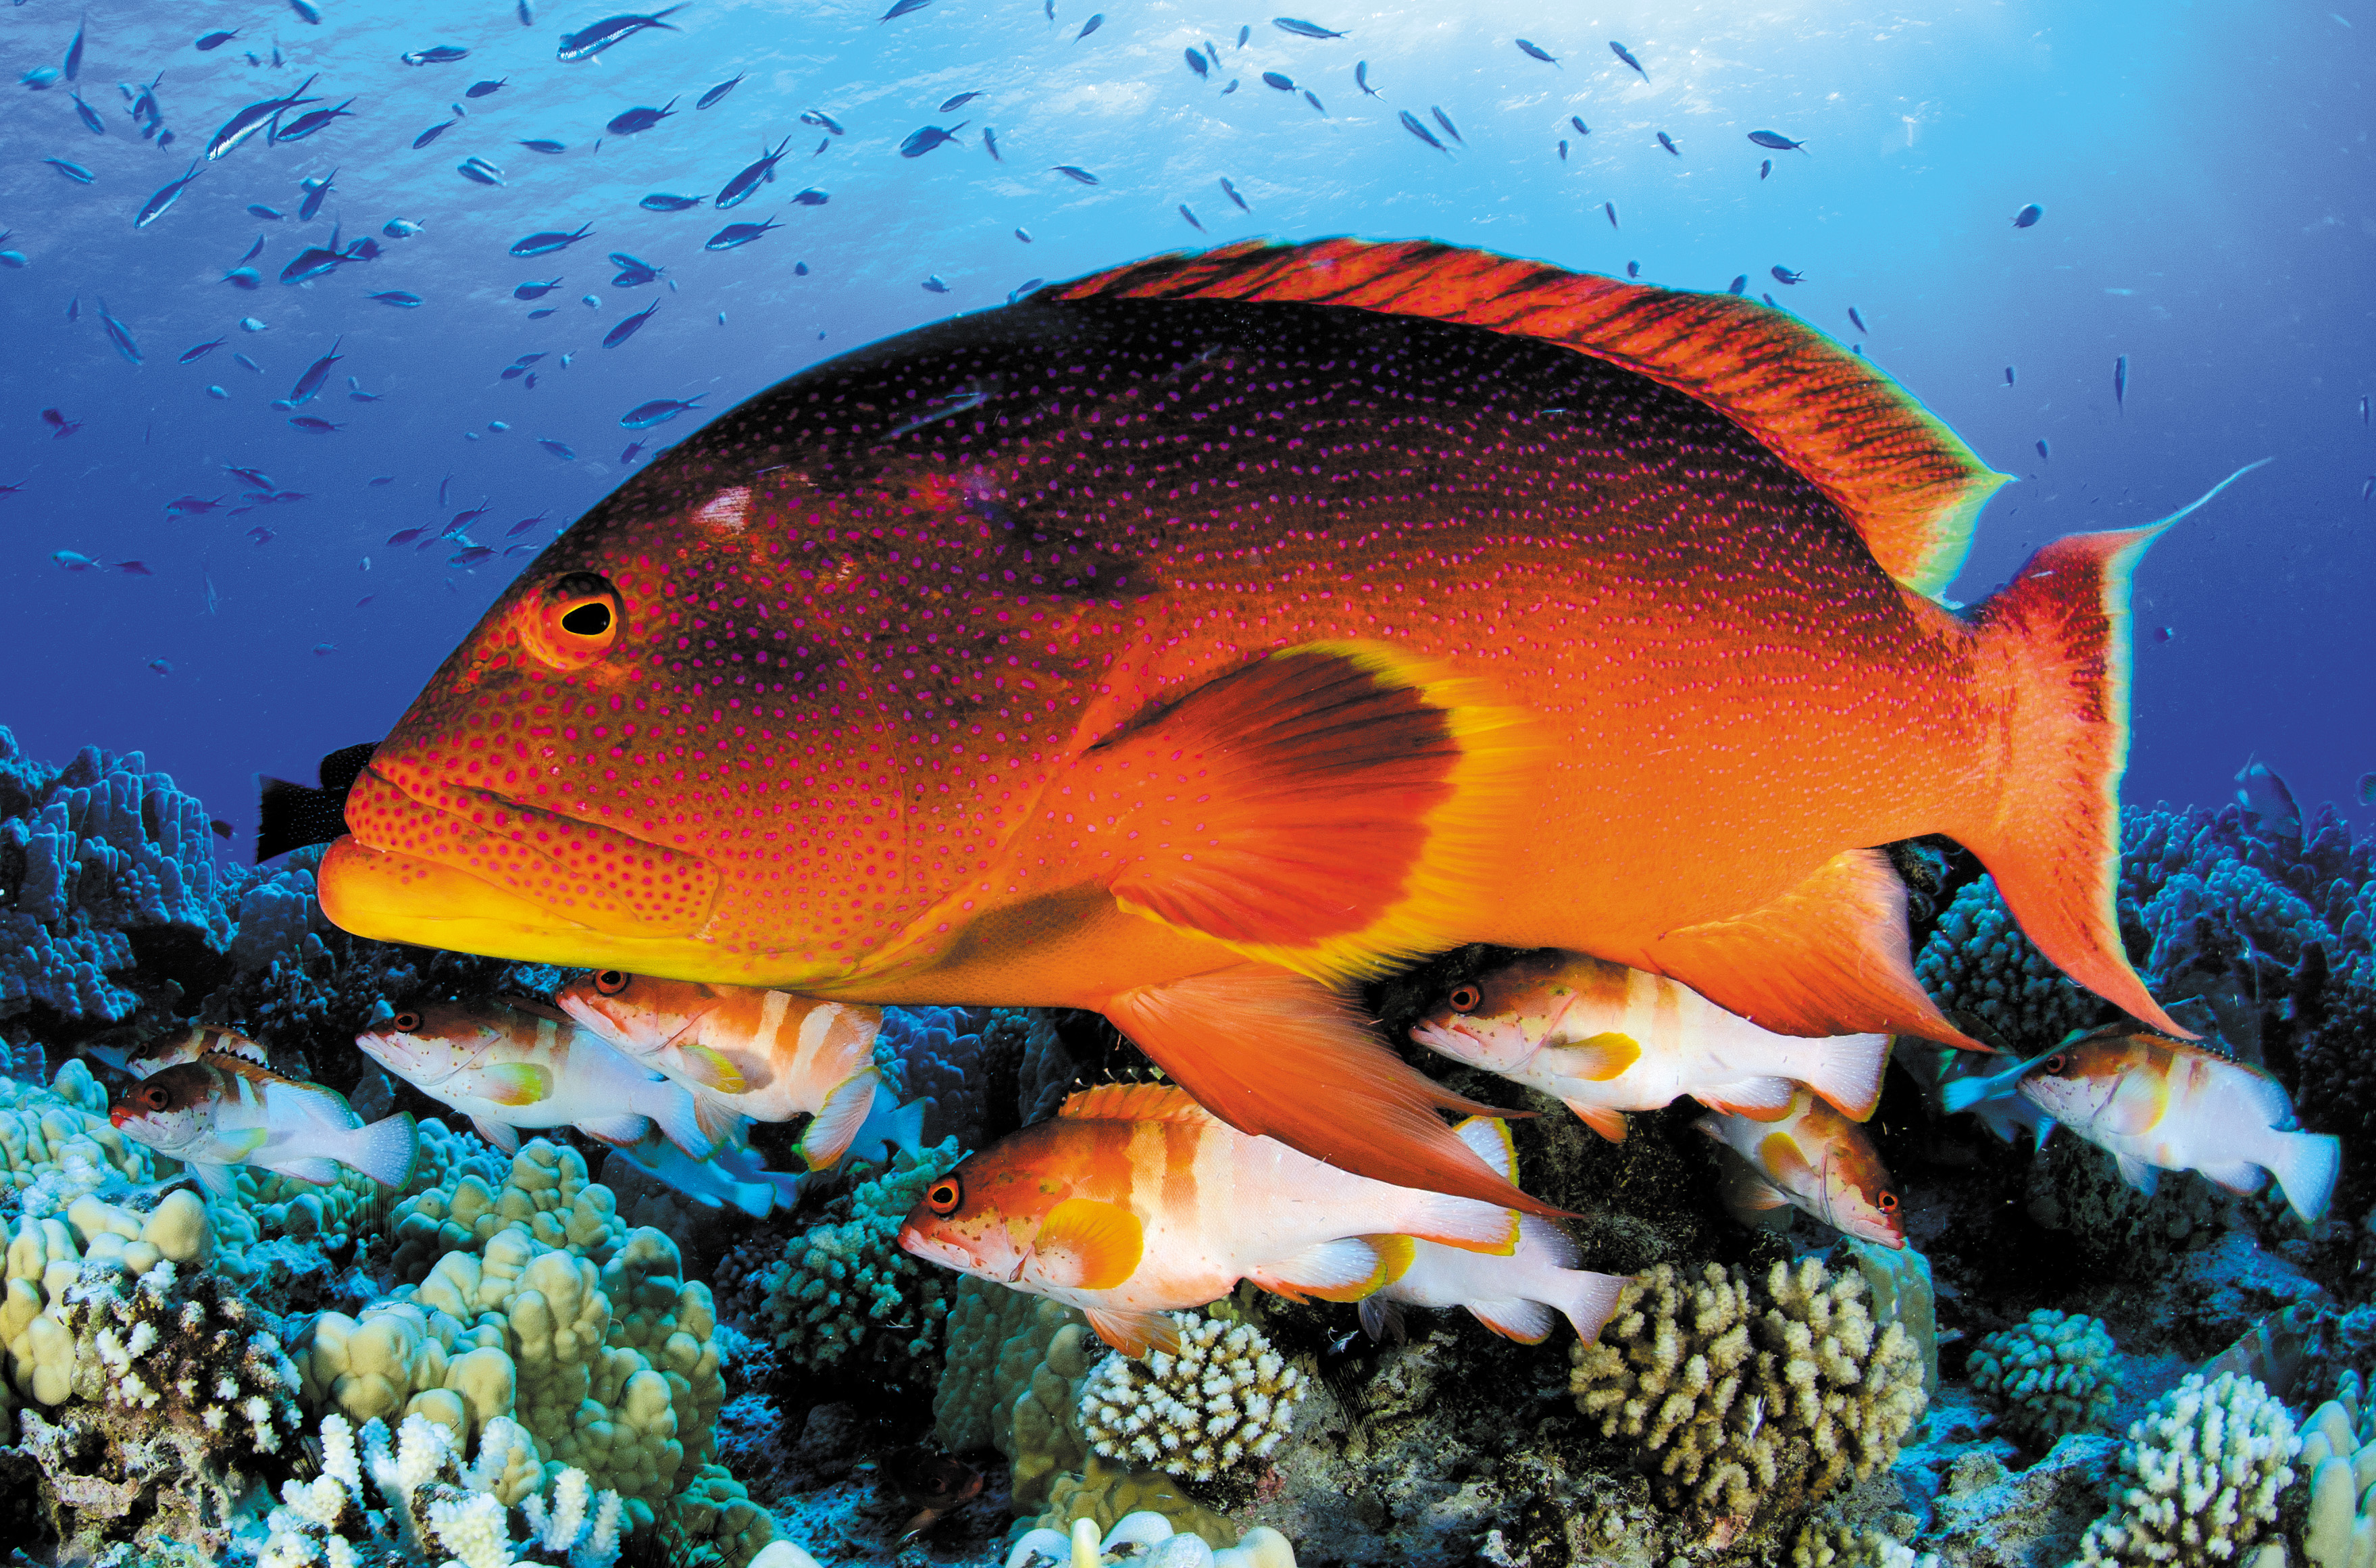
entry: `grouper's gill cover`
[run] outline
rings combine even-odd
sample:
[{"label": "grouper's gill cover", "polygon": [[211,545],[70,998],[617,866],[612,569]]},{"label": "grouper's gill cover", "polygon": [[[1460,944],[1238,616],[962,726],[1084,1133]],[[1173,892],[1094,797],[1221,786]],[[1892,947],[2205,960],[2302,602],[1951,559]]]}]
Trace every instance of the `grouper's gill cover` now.
[{"label": "grouper's gill cover", "polygon": [[1506,1195],[1433,1114],[1450,1103],[1336,1009],[1325,984],[1460,941],[1571,948],[1676,978],[1772,1029],[1812,1035],[1896,1029],[1960,1041],[1911,978],[1898,884],[1872,846],[1931,831],[1955,835],[1989,864],[2023,927],[2073,976],[2148,1021],[2163,1017],[2121,955],[2109,908],[2114,784],[2125,753],[2126,577],[2153,529],[2061,540],[1968,620],[1923,597],[1951,577],[1993,476],[1903,392],[1785,314],[1433,245],[1327,242],[1158,259],[905,335],[802,373],[693,436],[572,527],[497,603],[373,756],[321,875],[325,909],[357,932],[505,956],[888,1002],[1099,1006],[1230,1122],[1384,1180]]}]

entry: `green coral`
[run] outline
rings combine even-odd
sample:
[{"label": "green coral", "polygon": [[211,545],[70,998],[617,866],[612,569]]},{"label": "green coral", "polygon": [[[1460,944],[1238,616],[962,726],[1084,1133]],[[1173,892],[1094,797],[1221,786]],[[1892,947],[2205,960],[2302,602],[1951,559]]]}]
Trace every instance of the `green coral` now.
[{"label": "green coral", "polygon": [[947,1453],[959,1454],[1005,1446],[996,1432],[1003,1420],[1011,1429],[1011,1404],[1016,1380],[1044,1358],[1048,1342],[1064,1323],[1080,1321],[1080,1315],[1059,1303],[968,1275],[956,1284],[944,1326],[944,1359],[933,1396],[934,1439]]},{"label": "green coral", "polygon": [[1760,1289],[1742,1272],[1705,1264],[1694,1279],[1664,1264],[1625,1287],[1616,1312],[1595,1342],[1574,1346],[1570,1386],[1582,1413],[1599,1421],[1604,1435],[1632,1437],[1657,1464],[1652,1484],[1665,1504],[1746,1517],[1796,1496],[1812,1500],[1893,1461],[1904,1434],[1926,1408],[1919,1355],[1899,1324],[1876,1324],[1868,1312],[1864,1280],[1853,1274],[1835,1277],[1812,1257],[1793,1267],[1776,1262]]},{"label": "green coral", "polygon": [[2284,1406],[2257,1380],[2229,1372],[2209,1383],[2194,1373],[2159,1399],[2131,1428],[2109,1493],[2109,1508],[2082,1537],[2080,1568],[2144,1568],[2148,1565],[2202,1568],[2242,1560],[2275,1531],[2279,1496],[2297,1478],[2291,1462],[2303,1445]]},{"label": "green coral", "polygon": [[2000,1412],[2003,1428],[2016,1438],[2048,1447],[2067,1433],[2102,1431],[2115,1405],[2116,1352],[2108,1326],[2094,1317],[2038,1308],[2022,1324],[1985,1336],[1974,1348],[1966,1372],[1972,1386]]},{"label": "green coral", "polygon": [[608,1261],[629,1229],[618,1218],[615,1194],[592,1179],[584,1158],[574,1149],[537,1137],[507,1160],[469,1152],[439,1124],[437,1137],[423,1137],[423,1155],[434,1148],[436,1167],[448,1172],[445,1179],[397,1204],[392,1217],[393,1263],[397,1277],[416,1282],[425,1277],[439,1257],[453,1252],[481,1250],[502,1230],[518,1230],[548,1247],[566,1251],[600,1265]]},{"label": "green coral", "polygon": [[945,1274],[922,1265],[897,1244],[899,1227],[926,1187],[964,1158],[955,1137],[920,1153],[896,1149],[889,1167],[857,1186],[845,1201],[849,1218],[817,1225],[787,1241],[780,1258],[760,1272],[765,1295],[759,1316],[790,1362],[814,1371],[830,1367],[854,1357],[873,1361],[886,1376],[900,1382],[930,1383],[941,1371],[942,1326],[950,1307]]}]

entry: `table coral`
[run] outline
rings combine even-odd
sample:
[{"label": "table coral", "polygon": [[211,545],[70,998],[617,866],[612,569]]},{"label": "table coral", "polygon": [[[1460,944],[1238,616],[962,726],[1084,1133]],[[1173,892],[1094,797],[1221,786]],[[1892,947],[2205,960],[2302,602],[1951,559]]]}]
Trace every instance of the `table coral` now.
[{"label": "table coral", "polygon": [[2000,1412],[2003,1429],[2026,1442],[2047,1447],[2067,1432],[2102,1431],[2116,1402],[2114,1345],[2106,1324],[2092,1316],[2040,1308],[2033,1311],[2024,1324],[1983,1336],[1972,1352],[1966,1373],[1973,1388]]},{"label": "table coral", "polygon": [[1081,1430],[1093,1451],[1108,1459],[1206,1484],[1271,1454],[1287,1436],[1304,1392],[1305,1375],[1287,1361],[1254,1325],[1176,1313],[1170,1314],[1182,1329],[1179,1352],[1152,1351],[1142,1363],[1115,1352],[1105,1357],[1091,1372],[1075,1403]]},{"label": "table coral", "polygon": [[1788,1504],[1793,1495],[1815,1499],[1888,1463],[1925,1405],[1919,1356],[1899,1324],[1875,1325],[1866,1310],[1864,1281],[1855,1275],[1830,1276],[1820,1262],[1806,1258],[1795,1268],[1776,1262],[1760,1289],[1740,1271],[1705,1265],[1695,1281],[1666,1264],[1629,1285],[1598,1340],[1573,1348],[1571,1386],[1580,1411],[1598,1421],[1605,1435],[1632,1437],[1657,1462],[1654,1486],[1669,1507],[1687,1506],[1740,1516]]},{"label": "table coral", "polygon": [[2195,1373],[2156,1401],[2130,1430],[2105,1515],[2089,1526],[2081,1541],[2080,1568],[2140,1568],[2148,1564],[2174,1564],[2185,1568],[2241,1561],[2261,1539],[2274,1533],[2279,1496],[2297,1476],[2291,1462],[2302,1445],[2286,1408],[2256,1380],[2230,1372],[2208,1383]]}]

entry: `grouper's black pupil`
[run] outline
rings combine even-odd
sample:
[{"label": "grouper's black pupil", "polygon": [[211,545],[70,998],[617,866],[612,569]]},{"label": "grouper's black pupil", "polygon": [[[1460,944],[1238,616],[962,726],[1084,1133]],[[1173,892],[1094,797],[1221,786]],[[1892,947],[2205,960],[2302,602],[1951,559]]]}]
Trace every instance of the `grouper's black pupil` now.
[{"label": "grouper's black pupil", "polygon": [[574,635],[588,636],[599,636],[609,629],[612,618],[608,605],[599,602],[590,602],[575,607],[562,617],[562,626]]}]

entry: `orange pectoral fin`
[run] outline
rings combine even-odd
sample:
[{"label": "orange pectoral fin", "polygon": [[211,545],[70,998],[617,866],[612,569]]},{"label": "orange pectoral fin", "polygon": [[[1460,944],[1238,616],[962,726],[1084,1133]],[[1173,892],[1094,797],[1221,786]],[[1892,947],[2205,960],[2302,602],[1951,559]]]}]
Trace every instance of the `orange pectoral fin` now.
[{"label": "orange pectoral fin", "polygon": [[1179,1325],[1169,1313],[1113,1307],[1090,1307],[1083,1310],[1089,1325],[1104,1342],[1131,1359],[1143,1359],[1152,1349],[1177,1356],[1182,1343]]},{"label": "orange pectoral fin", "polygon": [[1135,1214],[1120,1206],[1082,1198],[1069,1198],[1055,1204],[1043,1221],[1032,1245],[1037,1266],[1051,1282],[1066,1289],[1102,1290],[1119,1286],[1136,1270],[1144,1251],[1144,1227]]},{"label": "orange pectoral fin", "polygon": [[1527,1195],[1500,1177],[1439,1118],[1438,1111],[1502,1116],[1519,1114],[1469,1102],[1420,1075],[1359,1026],[1335,996],[1313,980],[1256,966],[1242,966],[1111,997],[1102,1008],[1109,1017],[1210,1112],[1243,1134],[1272,1137],[1313,1158],[1390,1184],[1452,1194],[1550,1216],[1565,1212]]},{"label": "orange pectoral fin", "polygon": [[1249,956],[1333,981],[1375,972],[1396,958],[1457,944],[1457,911],[1490,895],[1493,871],[1484,852],[1500,817],[1538,756],[1533,722],[1521,711],[1492,705],[1482,689],[1379,646],[1332,643],[1286,649],[1199,688],[1167,713],[1088,751],[1060,781],[1068,809],[1093,826],[1082,848],[1112,845],[1111,889],[1124,909],[1225,943]]},{"label": "orange pectoral fin", "polygon": [[1914,975],[1907,943],[1904,886],[1881,850],[1858,849],[1836,856],[1772,903],[1737,918],[1674,930],[1648,945],[1644,966],[1682,982],[1717,1004],[1773,1032],[1810,1037],[1902,1032],[1969,1050],[1989,1049],[1954,1027],[1922,989]]},{"label": "orange pectoral fin", "polygon": [[1563,1101],[1573,1112],[1598,1135],[1610,1143],[1623,1143],[1628,1135],[1628,1120],[1623,1112],[1588,1102],[1570,1099]]}]

